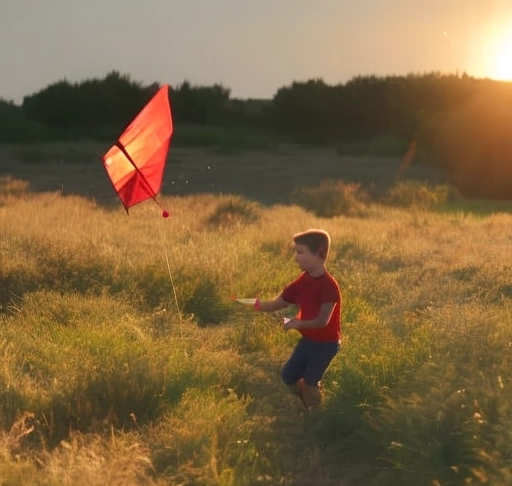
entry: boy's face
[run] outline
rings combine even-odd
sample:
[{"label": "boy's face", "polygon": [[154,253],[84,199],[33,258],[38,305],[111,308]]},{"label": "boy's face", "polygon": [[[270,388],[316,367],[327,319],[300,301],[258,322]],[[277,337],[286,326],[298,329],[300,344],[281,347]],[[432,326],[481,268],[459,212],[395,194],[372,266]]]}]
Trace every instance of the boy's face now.
[{"label": "boy's face", "polygon": [[324,261],[316,254],[311,252],[307,246],[300,244],[295,243],[295,259],[300,268],[304,271],[310,273],[323,267]]}]

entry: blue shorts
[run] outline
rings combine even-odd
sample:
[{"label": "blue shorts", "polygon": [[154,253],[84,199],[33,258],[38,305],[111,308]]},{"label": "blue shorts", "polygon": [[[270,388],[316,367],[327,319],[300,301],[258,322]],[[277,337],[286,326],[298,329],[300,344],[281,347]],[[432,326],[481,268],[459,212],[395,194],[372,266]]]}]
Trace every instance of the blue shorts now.
[{"label": "blue shorts", "polygon": [[322,378],[330,363],[339,350],[340,346],[339,342],[318,342],[302,337],[298,343],[289,359],[282,368],[281,375],[282,379],[286,385],[291,385],[297,382],[300,378],[304,378],[305,383],[309,386],[317,386]]}]

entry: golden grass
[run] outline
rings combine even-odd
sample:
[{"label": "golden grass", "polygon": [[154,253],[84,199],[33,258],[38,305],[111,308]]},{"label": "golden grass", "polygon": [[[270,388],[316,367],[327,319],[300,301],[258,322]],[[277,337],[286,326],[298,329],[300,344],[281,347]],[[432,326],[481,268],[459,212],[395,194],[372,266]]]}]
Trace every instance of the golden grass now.
[{"label": "golden grass", "polygon": [[[510,392],[511,290],[509,265],[512,215],[502,212],[476,216],[468,212],[442,213],[419,208],[397,208],[366,202],[363,215],[321,218],[295,205],[262,207],[239,198],[209,195],[163,198],[162,205],[171,211],[170,219],[161,218],[159,209],[150,201],[133,208],[127,217],[122,208],[107,209],[83,198],[47,193],[5,199],[0,206],[0,401],[2,416],[0,439],[0,476],[12,485],[84,484],[219,484],[338,484],[349,473],[368,484],[409,484],[414,479],[427,484],[484,484],[483,478],[504,485],[512,473],[509,464],[512,396]],[[328,266],[341,283],[344,299],[344,345],[325,377],[326,404],[320,412],[307,417],[279,381],[279,371],[298,336],[279,329],[279,317],[256,314],[231,302],[231,295],[273,297],[298,272],[291,249],[291,237],[296,231],[319,226],[331,232],[333,244]]]}]

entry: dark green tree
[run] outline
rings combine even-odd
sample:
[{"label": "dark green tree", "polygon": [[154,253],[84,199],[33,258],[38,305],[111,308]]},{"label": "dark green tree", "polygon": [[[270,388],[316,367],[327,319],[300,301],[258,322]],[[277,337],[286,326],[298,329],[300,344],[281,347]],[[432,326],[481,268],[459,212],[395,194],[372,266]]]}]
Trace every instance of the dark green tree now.
[{"label": "dark green tree", "polygon": [[229,89],[217,84],[210,87],[206,86],[193,86],[189,81],[185,81],[172,90],[171,99],[173,113],[176,123],[197,124],[201,125],[216,124],[221,124],[226,118],[230,93]]},{"label": "dark green tree", "polygon": [[144,105],[155,92],[155,86],[143,87],[140,83],[132,81],[129,76],[113,71],[102,80],[88,80],[78,83],[72,84],[66,80],[61,80],[34,94],[24,98],[22,108],[25,115],[31,119],[59,129],[100,127],[104,125],[121,127],[127,124]]},{"label": "dark green tree", "polygon": [[7,101],[0,98],[0,142],[27,142],[45,140],[48,136],[48,129],[43,125],[27,118],[20,107],[16,105],[11,101]]}]

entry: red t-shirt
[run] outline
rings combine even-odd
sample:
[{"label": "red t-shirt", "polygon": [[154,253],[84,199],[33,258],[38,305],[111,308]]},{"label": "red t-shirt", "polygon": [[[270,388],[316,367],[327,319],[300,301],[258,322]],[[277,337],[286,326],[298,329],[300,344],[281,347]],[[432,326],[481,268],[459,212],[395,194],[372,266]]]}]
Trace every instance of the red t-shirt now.
[{"label": "red t-shirt", "polygon": [[283,291],[281,295],[285,301],[298,306],[299,311],[296,317],[299,319],[308,320],[316,318],[320,310],[321,305],[325,303],[336,303],[327,325],[321,328],[313,329],[300,329],[299,332],[305,337],[314,341],[329,342],[339,342],[341,334],[341,310],[342,300],[339,286],[333,276],[326,272],[320,277],[314,278],[304,271],[300,276],[286,287]]}]

